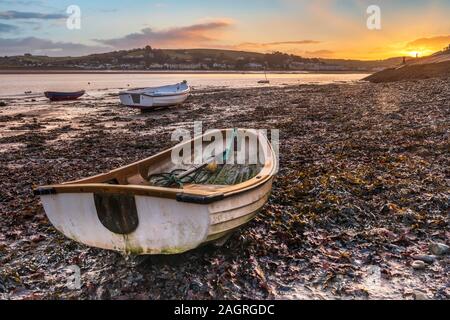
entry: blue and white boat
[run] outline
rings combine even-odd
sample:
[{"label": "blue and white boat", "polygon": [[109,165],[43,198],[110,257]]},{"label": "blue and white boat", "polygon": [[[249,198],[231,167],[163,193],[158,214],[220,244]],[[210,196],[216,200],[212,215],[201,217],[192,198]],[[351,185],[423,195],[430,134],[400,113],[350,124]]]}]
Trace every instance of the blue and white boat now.
[{"label": "blue and white boat", "polygon": [[143,109],[151,109],[182,104],[188,97],[190,93],[190,88],[186,81],[172,85],[157,87],[152,87],[136,89],[120,92],[119,96],[122,104],[129,107]]}]

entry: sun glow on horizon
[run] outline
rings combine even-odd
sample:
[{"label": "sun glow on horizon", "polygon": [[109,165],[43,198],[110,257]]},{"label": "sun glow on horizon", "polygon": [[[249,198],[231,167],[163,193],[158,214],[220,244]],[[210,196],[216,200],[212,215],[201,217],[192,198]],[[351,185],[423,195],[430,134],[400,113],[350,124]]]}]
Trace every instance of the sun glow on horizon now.
[{"label": "sun glow on horizon", "polygon": [[409,52],[409,55],[412,57],[421,57],[423,56],[422,52],[418,51],[413,51]]},{"label": "sun glow on horizon", "polygon": [[427,49],[416,49],[418,50],[413,50],[401,52],[401,55],[406,56],[415,57],[413,58],[420,57],[418,58],[425,57],[431,55],[436,52],[437,52],[437,50]]}]

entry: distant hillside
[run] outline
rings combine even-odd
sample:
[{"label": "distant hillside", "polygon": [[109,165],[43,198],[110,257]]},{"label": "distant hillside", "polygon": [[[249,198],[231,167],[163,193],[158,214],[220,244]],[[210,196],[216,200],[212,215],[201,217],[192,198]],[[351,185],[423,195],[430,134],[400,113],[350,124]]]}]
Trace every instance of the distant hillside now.
[{"label": "distant hillside", "polygon": [[154,49],[149,46],[145,48],[117,51],[100,54],[95,54],[79,57],[58,57],[36,56],[28,54],[22,56],[0,57],[0,70],[7,70],[139,70],[231,70],[254,71],[270,70],[275,71],[354,71],[371,72],[397,65],[401,62],[401,58],[376,61],[342,60],[308,58],[277,52],[267,54],[252,52],[214,49]]},{"label": "distant hillside", "polygon": [[450,77],[450,45],[449,47],[439,52],[427,57],[419,58],[406,61],[406,63],[396,68],[390,68],[374,74],[364,79],[365,80],[377,83],[384,82],[391,82],[412,79],[424,79],[438,77]]},{"label": "distant hillside", "polygon": [[388,68],[399,65],[402,61],[403,57],[394,57],[396,58],[391,58],[383,60],[371,60],[367,61],[363,60],[359,60],[337,59],[319,59],[324,62],[328,63],[340,65],[346,67],[350,69],[354,69],[369,70],[378,71],[381,69]]}]

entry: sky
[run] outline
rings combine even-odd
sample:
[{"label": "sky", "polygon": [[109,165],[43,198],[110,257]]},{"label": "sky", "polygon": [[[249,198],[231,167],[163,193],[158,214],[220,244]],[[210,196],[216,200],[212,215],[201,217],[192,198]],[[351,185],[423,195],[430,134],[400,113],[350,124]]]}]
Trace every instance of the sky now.
[{"label": "sky", "polygon": [[[134,0],[130,1],[116,0],[0,0],[0,56],[29,53],[37,55],[64,56],[78,56],[88,54],[143,47],[149,45],[155,48],[212,48],[264,52],[280,51],[307,57],[371,60],[402,56],[428,55],[450,44],[450,0],[226,0]],[[80,10],[80,20],[75,18],[66,9],[75,4]],[[367,10],[372,5],[378,6],[379,13]]]}]

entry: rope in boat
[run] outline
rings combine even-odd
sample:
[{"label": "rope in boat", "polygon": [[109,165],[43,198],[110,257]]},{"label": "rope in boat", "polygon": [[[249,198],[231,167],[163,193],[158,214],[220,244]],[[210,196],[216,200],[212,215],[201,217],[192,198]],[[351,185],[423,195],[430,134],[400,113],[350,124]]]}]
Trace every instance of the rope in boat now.
[{"label": "rope in boat", "polygon": [[148,179],[155,184],[164,187],[169,187],[175,185],[182,189],[184,184],[196,184],[202,182],[198,178],[200,171],[198,171],[192,176],[186,176],[180,179],[179,176],[188,171],[187,170],[181,169],[176,169],[168,173],[163,173],[151,175]]},{"label": "rope in boat", "polygon": [[[148,180],[152,182],[157,185],[164,187],[170,187],[176,185],[180,188],[183,188],[184,184],[200,184],[208,180],[213,172],[208,170],[208,174],[201,177],[200,175],[201,171],[200,170],[208,166],[208,162],[198,167],[193,170],[190,174],[185,174],[190,170],[180,169],[176,169],[170,172],[154,174],[149,176]],[[233,147],[235,139],[237,135],[237,129],[233,129],[232,136],[231,140],[227,148],[223,153],[222,157],[223,163],[226,163],[229,159],[231,155],[231,150]]]}]

